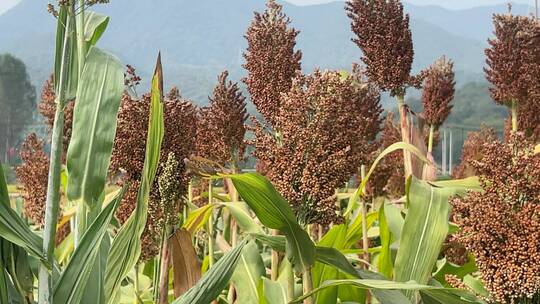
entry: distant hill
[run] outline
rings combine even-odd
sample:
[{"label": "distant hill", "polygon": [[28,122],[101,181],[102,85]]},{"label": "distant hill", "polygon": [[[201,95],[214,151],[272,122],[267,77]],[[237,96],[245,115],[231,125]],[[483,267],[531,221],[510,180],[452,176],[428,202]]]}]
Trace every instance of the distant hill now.
[{"label": "distant hill", "polygon": [[[95,9],[112,17],[109,26],[99,46],[111,51],[122,59],[124,63],[134,65],[144,79],[148,80],[158,50],[162,50],[166,81],[169,86],[178,85],[184,95],[204,104],[218,74],[222,69],[229,69],[233,78],[238,80],[244,75],[242,53],[246,45],[243,35],[251,20],[254,10],[264,10],[264,1],[244,0],[165,0],[155,1],[133,0],[116,0]],[[501,6],[458,11],[452,11],[433,6],[425,7],[407,5],[406,9],[412,16],[411,26],[415,45],[415,72],[425,67],[438,57],[444,54],[455,60],[460,82],[481,77],[484,55],[485,39],[491,30],[491,12],[501,10]],[[303,69],[309,72],[317,67],[325,69],[349,69],[353,61],[359,62],[360,51],[350,40],[353,35],[341,1],[325,4],[301,7],[285,3],[284,10],[301,32],[298,38],[298,46],[303,52]],[[0,17],[0,37],[0,53],[9,52],[25,61],[36,86],[40,87],[52,68],[55,21],[45,10],[47,0],[24,0]],[[526,6],[514,8],[526,10]]]}]

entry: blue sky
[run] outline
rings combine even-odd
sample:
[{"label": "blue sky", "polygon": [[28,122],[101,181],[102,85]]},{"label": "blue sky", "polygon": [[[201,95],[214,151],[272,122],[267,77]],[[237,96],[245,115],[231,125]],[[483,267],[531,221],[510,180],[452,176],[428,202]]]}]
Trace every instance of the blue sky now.
[{"label": "blue sky", "polygon": [[[486,5],[498,4],[502,3],[506,3],[509,1],[501,0],[408,0],[407,2],[419,5],[439,5],[447,8],[454,9],[458,9]],[[284,0],[298,5],[305,5],[322,3],[331,2],[337,0]],[[20,1],[21,0],[0,0],[0,14],[7,10]],[[533,5],[535,0],[512,0],[512,2],[518,3],[529,4]]]}]

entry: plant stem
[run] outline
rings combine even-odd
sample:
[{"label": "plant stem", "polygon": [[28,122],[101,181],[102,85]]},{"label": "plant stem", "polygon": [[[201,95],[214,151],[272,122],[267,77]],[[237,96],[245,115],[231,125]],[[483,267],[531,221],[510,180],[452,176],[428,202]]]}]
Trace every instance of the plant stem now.
[{"label": "plant stem", "polygon": [[512,130],[513,132],[517,132],[518,130],[518,105],[516,99],[512,100],[511,108]]},{"label": "plant stem", "polygon": [[[50,159],[50,168],[48,176],[48,180],[45,211],[45,220],[43,236],[43,250],[49,265],[54,265],[54,255],[56,232],[60,200],[60,181],[63,146],[64,112],[64,106],[66,97],[67,71],[71,59],[68,53],[69,47],[70,26],[73,15],[73,8],[71,6],[66,21],[66,26],[63,44],[61,68],[60,69],[59,90],[56,101],[56,109],[52,133]],[[54,285],[52,281],[52,274],[42,262],[39,271],[39,283],[38,298],[39,304],[45,304],[52,303],[52,288]]]},{"label": "plant stem", "polygon": [[[398,103],[400,118],[402,141],[410,145],[410,135],[409,137],[410,130],[410,126],[408,120],[407,110],[404,98],[405,98],[405,93],[401,93],[396,96]],[[412,173],[412,160],[410,152],[404,148],[403,152],[404,160],[405,176],[406,180]]]},{"label": "plant stem", "polygon": [[[303,272],[302,277],[303,289],[303,293],[306,294],[312,291],[313,289],[311,274],[311,269],[307,269],[307,270]],[[313,300],[311,296],[304,300],[304,304],[313,304]]]},{"label": "plant stem", "polygon": [[171,229],[168,226],[164,228],[165,232],[164,235],[166,239],[162,241],[161,258],[160,265],[161,265],[160,269],[159,288],[159,304],[167,304],[168,302],[169,273],[170,258],[171,256],[168,238]]},{"label": "plant stem", "polygon": [[[209,268],[213,267],[214,261],[214,251],[213,236],[214,232],[213,217],[213,212],[211,211],[208,222],[208,250],[209,264]],[[213,200],[213,186],[211,178],[209,181],[208,192],[208,204],[212,204]]]},{"label": "plant stem", "polygon": [[[235,218],[231,215],[230,225],[231,235],[231,245],[233,248],[237,246],[238,233],[237,224]],[[231,187],[229,191],[230,191],[231,201],[232,204],[238,204],[239,199],[238,197],[238,193],[231,180],[230,181],[229,186]],[[235,286],[232,284],[230,284],[229,290],[227,298],[229,303],[233,303],[235,296]],[[238,172],[236,158],[235,154],[233,153],[232,171],[234,174]]]},{"label": "plant stem", "polygon": [[[272,281],[276,281],[278,279],[279,271],[279,253],[276,251],[272,249],[271,254],[271,279]],[[272,235],[275,236],[279,235],[279,231],[277,230],[273,230],[272,228]]]},{"label": "plant stem", "polygon": [[[85,63],[85,59],[86,51],[84,39],[85,31],[84,33],[85,13],[85,8],[84,10],[85,0],[79,0],[79,12],[76,17],[76,24],[77,32],[76,30],[77,39],[78,79],[80,80],[82,77],[82,73]],[[87,220],[86,216],[88,211],[85,201],[78,201],[77,204],[77,211],[75,215],[76,228],[74,232],[74,245],[76,249],[86,229],[87,224]]]},{"label": "plant stem", "polygon": [[160,240],[159,252],[157,256],[154,258],[153,281],[153,299],[155,303],[158,303],[160,296],[159,297],[160,290],[159,286],[160,286],[161,271],[161,267],[163,251],[164,246],[165,234],[165,228],[164,228],[161,233]]},{"label": "plant stem", "polygon": [[85,34],[84,30],[85,18],[85,10],[84,6],[85,4],[85,0],[79,0],[79,12],[77,20],[77,30],[78,28],[77,34],[78,48],[77,46],[78,54],[78,73],[79,79],[81,79],[82,73],[85,64],[85,60],[87,49],[86,51]]},{"label": "plant stem", "polygon": [[[362,235],[364,255],[363,256],[364,260],[368,263],[370,262],[369,247],[368,231],[367,224],[367,205],[365,199],[361,198],[361,205],[362,227]],[[364,180],[366,175],[365,169],[365,165],[361,165],[361,176],[362,180]],[[369,304],[370,302],[370,296],[369,291],[366,291],[366,303]],[[369,266],[366,265],[365,268],[369,270]]]},{"label": "plant stem", "polygon": [[293,269],[291,265],[290,270],[288,275],[287,282],[288,286],[287,291],[288,300],[291,301],[294,299],[295,295],[295,275]]},{"label": "plant stem", "polygon": [[429,137],[428,144],[428,152],[431,153],[432,153],[433,149],[433,142],[434,132],[435,128],[434,125],[430,125]]}]

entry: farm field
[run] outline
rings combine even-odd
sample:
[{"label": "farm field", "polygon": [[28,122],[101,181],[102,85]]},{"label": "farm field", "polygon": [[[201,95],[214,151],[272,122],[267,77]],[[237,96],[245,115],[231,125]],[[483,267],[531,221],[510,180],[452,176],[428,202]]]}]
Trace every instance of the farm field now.
[{"label": "farm field", "polygon": [[[416,51],[408,5],[398,0],[346,0],[340,4],[357,57],[346,69],[304,68],[305,53],[296,42],[302,34],[282,2],[267,0],[252,15],[243,35],[245,45],[235,70],[222,69],[216,76],[206,105],[193,102],[167,80],[167,65],[174,65],[155,44],[137,50],[152,60],[153,70],[146,80],[124,57],[102,47],[102,38],[115,27],[114,16],[103,15],[103,8],[112,5],[108,0],[61,0],[44,7],[55,23],[51,72],[37,95],[22,61],[9,54],[0,55],[0,113],[2,161],[0,165],[0,303],[77,304],[133,303],[142,304],[330,304],[347,303],[370,304],[540,304],[540,27],[538,14],[517,14],[509,3],[507,12],[491,14],[492,34],[484,46],[482,82],[457,85],[459,61],[442,52],[433,62],[414,69]],[[456,148],[451,125],[462,127],[460,147]],[[464,136],[463,127],[473,122],[479,125]],[[482,120],[474,116],[489,108]]]}]

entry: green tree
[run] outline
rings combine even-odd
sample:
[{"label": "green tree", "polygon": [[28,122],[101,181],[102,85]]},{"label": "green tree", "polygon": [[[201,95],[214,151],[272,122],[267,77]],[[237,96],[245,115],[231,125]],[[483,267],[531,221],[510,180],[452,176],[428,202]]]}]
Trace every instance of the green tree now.
[{"label": "green tree", "polygon": [[35,87],[32,85],[24,63],[20,60],[9,54],[0,55],[0,156],[4,158],[4,162],[9,163],[11,157],[15,147],[17,146],[23,133],[29,124],[33,121],[36,105],[36,94]]}]

